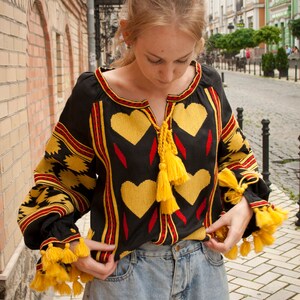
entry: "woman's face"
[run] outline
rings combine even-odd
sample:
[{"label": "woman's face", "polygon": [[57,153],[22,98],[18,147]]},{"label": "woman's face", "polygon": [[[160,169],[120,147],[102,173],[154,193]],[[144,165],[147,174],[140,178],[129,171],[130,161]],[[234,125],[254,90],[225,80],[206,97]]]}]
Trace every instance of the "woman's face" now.
[{"label": "woman's face", "polygon": [[177,29],[175,25],[170,25],[166,26],[156,26],[143,31],[132,46],[138,67],[145,78],[157,88],[165,89],[169,87],[183,76],[194,56],[195,40],[190,36],[184,32]]}]

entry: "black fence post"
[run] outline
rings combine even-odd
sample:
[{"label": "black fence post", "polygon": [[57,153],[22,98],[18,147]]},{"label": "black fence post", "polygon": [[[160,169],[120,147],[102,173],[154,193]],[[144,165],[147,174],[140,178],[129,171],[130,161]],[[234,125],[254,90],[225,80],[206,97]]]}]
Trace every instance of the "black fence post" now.
[{"label": "black fence post", "polygon": [[297,63],[295,66],[295,82],[297,82]]},{"label": "black fence post", "polygon": [[256,75],[256,62],[254,62],[254,75]]},{"label": "black fence post", "polygon": [[224,72],[221,72],[221,75],[222,83],[224,83]]},{"label": "black fence post", "polygon": [[239,126],[241,129],[242,131],[243,129],[243,109],[242,107],[238,107],[237,110],[237,119]]},{"label": "black fence post", "polygon": [[261,63],[259,63],[259,76],[261,76]]},{"label": "black fence post", "polygon": [[270,121],[267,119],[263,119],[261,123],[262,123],[263,126],[262,131],[262,144],[263,160],[262,162],[263,168],[262,172],[263,178],[267,185],[270,186],[271,184],[270,180],[269,179],[270,172],[269,171],[269,135],[270,135],[269,131],[269,127]]},{"label": "black fence post", "polygon": [[[298,196],[299,198],[297,203],[299,207],[299,209],[296,215],[296,218],[297,216],[298,220],[296,220],[295,224],[296,226],[300,226],[300,144],[299,147],[299,154],[298,152],[299,158],[299,169],[297,174],[296,175],[299,181],[299,194]],[[300,134],[298,138],[298,139],[300,143]]]}]

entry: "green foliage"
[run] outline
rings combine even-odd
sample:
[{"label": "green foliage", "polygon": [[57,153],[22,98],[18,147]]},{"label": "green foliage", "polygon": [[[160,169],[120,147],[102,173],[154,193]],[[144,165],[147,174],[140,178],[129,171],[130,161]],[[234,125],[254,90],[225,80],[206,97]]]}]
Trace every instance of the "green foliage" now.
[{"label": "green foliage", "polygon": [[265,43],[268,45],[274,44],[278,44],[281,39],[280,34],[281,36],[281,30],[278,28],[274,26],[271,26],[267,25],[256,31],[255,31],[254,35],[254,39],[255,43],[259,44],[261,43]]},{"label": "green foliage", "polygon": [[284,71],[288,70],[289,66],[288,55],[287,55],[285,50],[282,46],[281,48],[279,48],[276,56],[275,57],[275,65],[276,69],[280,71]]},{"label": "green foliage", "polygon": [[295,19],[297,20],[290,20],[289,25],[292,35],[299,39],[300,39],[300,19]]},{"label": "green foliage", "polygon": [[262,55],[262,69],[264,73],[264,76],[272,76],[272,72],[274,75],[275,63],[275,58],[273,54],[274,53],[269,52]]},{"label": "green foliage", "polygon": [[277,44],[280,40],[281,33],[280,29],[274,26],[264,26],[259,30],[255,30],[251,28],[242,28],[228,34],[222,34],[218,33],[209,37],[209,38],[206,42],[206,48],[207,52],[211,52],[216,50],[220,50],[224,53],[231,54],[233,55],[237,53],[242,49],[248,48],[252,48],[257,46],[261,43],[265,43],[269,45],[273,43]]},{"label": "green foliage", "polygon": [[255,30],[251,28],[243,28],[237,30],[230,34],[229,33],[230,38],[228,42],[228,44],[229,48],[233,50],[238,52],[240,50],[248,47],[252,48],[259,45],[255,43],[253,38]]},{"label": "green foliage", "polygon": [[217,49],[220,49],[219,42],[219,41],[222,37],[222,34],[218,33],[217,34],[211,35],[206,42],[206,48],[207,52],[211,52]]},{"label": "green foliage", "polygon": [[249,47],[250,48],[257,46],[258,44],[255,43],[253,38],[255,30],[251,28],[242,28],[244,29],[239,29],[232,33],[228,34],[216,34],[211,36],[206,42],[206,50],[209,52],[216,50],[220,50],[224,53],[231,54],[233,55],[237,53],[242,49]]}]

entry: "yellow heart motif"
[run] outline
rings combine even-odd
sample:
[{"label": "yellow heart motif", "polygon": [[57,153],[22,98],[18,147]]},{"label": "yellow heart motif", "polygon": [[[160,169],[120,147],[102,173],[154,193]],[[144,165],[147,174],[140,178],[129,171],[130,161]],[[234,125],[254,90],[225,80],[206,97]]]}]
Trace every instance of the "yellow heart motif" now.
[{"label": "yellow heart motif", "polygon": [[200,193],[210,182],[211,177],[208,171],[204,169],[201,169],[197,172],[196,172],[194,176],[190,174],[188,174],[189,176],[189,180],[188,180],[183,184],[175,187],[175,189],[189,204],[194,205]]},{"label": "yellow heart motif", "polygon": [[122,198],[127,207],[134,213],[137,217],[142,218],[145,213],[149,210],[152,205],[156,200],[156,182],[151,180],[146,180],[137,186],[133,183],[129,181],[124,182],[121,187],[121,192]]},{"label": "yellow heart motif", "polygon": [[136,145],[144,135],[150,126],[151,124],[145,114],[138,110],[134,110],[130,115],[123,113],[118,113],[112,116],[111,121],[111,125],[112,129],[134,145]]},{"label": "yellow heart motif", "polygon": [[200,105],[202,104],[194,103],[190,104],[186,109],[184,105],[185,104],[181,103],[177,105],[176,104],[173,114],[173,118],[180,128],[185,131],[191,135],[195,137],[201,127],[207,116],[207,112],[204,106]]}]

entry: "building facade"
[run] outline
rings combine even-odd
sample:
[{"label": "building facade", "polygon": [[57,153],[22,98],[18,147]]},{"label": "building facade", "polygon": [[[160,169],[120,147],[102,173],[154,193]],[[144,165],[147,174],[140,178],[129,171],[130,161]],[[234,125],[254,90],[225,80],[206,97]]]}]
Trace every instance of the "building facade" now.
[{"label": "building facade", "polygon": [[24,246],[21,233],[16,222],[19,205],[24,199],[33,183],[33,170],[43,154],[45,145],[76,80],[80,73],[88,69],[87,0],[0,0],[0,171],[0,299],[37,299],[29,289],[29,282],[33,276],[35,265],[35,257]]},{"label": "building facade", "polygon": [[266,21],[268,25],[272,25],[277,27],[281,29],[282,35],[282,43],[281,41],[282,47],[286,45],[291,46],[297,45],[299,48],[299,42],[291,34],[289,27],[289,21],[295,19],[300,19],[300,0],[266,0]]},{"label": "building facade", "polygon": [[300,0],[206,0],[207,22],[207,27],[206,34],[208,37],[216,33],[227,34],[240,28],[252,28],[257,30],[266,25],[270,25],[280,27],[282,34],[281,46],[286,45],[292,46],[296,45],[299,46],[299,41],[292,36],[289,27],[289,21],[293,19],[300,19]]}]

